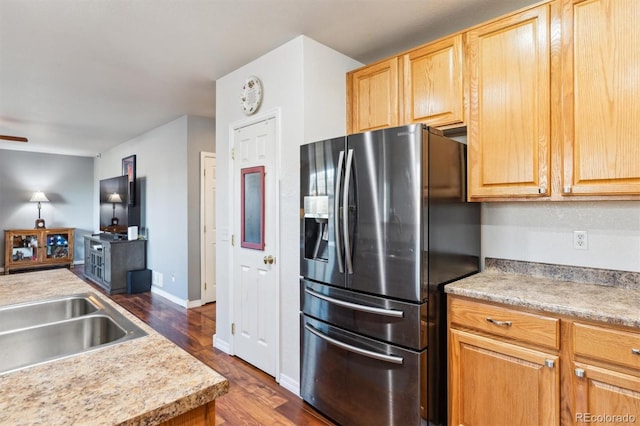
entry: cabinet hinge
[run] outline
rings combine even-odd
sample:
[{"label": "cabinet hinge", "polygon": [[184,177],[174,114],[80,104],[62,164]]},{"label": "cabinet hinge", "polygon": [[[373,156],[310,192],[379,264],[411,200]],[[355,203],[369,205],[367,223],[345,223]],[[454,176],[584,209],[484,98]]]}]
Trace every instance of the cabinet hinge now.
[{"label": "cabinet hinge", "polygon": [[235,323],[232,323],[231,326],[231,334],[234,335],[235,335]]},{"label": "cabinet hinge", "polygon": [[205,280],[204,285],[204,289],[207,290],[207,283]]},{"label": "cabinet hinge", "polygon": [[235,158],[235,148],[232,148],[231,151],[231,159],[234,160]]},{"label": "cabinet hinge", "polygon": [[231,237],[231,245],[234,246],[235,246],[235,235],[232,234]]},{"label": "cabinet hinge", "polygon": [[206,233],[206,225],[204,225],[203,229],[203,233]]}]

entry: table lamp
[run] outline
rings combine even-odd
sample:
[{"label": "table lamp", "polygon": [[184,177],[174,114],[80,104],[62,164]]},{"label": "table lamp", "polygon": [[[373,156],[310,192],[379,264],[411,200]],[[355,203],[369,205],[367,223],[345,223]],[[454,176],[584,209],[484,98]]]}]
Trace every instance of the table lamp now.
[{"label": "table lamp", "polygon": [[33,192],[30,202],[37,202],[38,212],[38,218],[35,222],[35,228],[45,228],[45,220],[41,218],[41,202],[49,202],[48,198],[46,197],[44,193],[40,191]]},{"label": "table lamp", "polygon": [[116,208],[116,203],[122,203],[123,201],[120,195],[117,192],[113,192],[115,193],[110,194],[107,201],[112,203],[113,205],[113,216],[111,221],[111,225],[118,225],[119,221],[119,220],[116,216],[115,210]]}]

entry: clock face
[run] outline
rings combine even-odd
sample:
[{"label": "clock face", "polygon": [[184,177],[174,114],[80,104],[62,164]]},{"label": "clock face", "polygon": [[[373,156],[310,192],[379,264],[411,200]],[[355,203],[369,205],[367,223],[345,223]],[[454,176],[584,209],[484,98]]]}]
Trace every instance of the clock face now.
[{"label": "clock face", "polygon": [[259,79],[254,76],[250,76],[243,84],[240,98],[243,111],[246,115],[250,115],[256,112],[261,103],[263,94],[262,91],[262,85]]}]

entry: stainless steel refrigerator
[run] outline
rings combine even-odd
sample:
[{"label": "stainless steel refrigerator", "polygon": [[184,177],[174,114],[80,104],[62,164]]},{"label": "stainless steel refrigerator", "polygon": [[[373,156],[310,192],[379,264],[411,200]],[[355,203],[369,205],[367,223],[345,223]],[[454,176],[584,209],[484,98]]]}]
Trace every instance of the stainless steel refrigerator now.
[{"label": "stainless steel refrigerator", "polygon": [[478,272],[480,248],[480,205],[466,202],[466,145],[446,137],[438,130],[416,124],[351,135],[301,146],[301,238],[300,242],[301,294],[301,394],[303,399],[335,422],[346,425],[418,425],[422,423],[446,424],[446,308],[444,284]]}]

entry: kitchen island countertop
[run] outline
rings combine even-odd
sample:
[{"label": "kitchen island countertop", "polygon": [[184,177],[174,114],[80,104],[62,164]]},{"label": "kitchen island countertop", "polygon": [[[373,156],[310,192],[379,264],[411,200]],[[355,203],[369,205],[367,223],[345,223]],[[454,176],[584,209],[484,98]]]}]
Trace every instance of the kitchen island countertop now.
[{"label": "kitchen island countertop", "polygon": [[0,424],[24,425],[39,424],[109,425],[118,424],[158,424],[209,403],[228,392],[228,380],[165,338],[124,309],[65,269],[0,276],[0,306],[87,292],[94,294],[144,330],[149,335],[107,347],[0,375]]},{"label": "kitchen island countertop", "polygon": [[[446,293],[519,307],[619,325],[640,328],[640,273],[599,270],[550,265],[537,265],[533,268],[528,265],[522,268],[523,262],[503,261],[497,263],[489,262],[489,267],[485,271],[446,285],[445,289]],[[528,274],[535,269],[535,275]],[[589,283],[590,278],[597,284]]]}]

